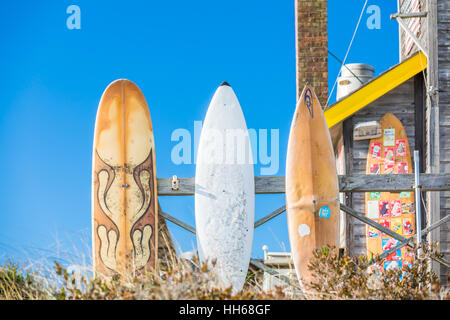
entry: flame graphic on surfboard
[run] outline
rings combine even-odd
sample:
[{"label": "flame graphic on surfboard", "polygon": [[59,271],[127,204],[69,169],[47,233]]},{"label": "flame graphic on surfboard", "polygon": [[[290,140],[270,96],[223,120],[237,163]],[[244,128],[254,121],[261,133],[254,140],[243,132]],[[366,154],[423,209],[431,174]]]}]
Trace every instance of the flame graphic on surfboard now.
[{"label": "flame graphic on surfboard", "polygon": [[115,273],[135,272],[155,268],[156,261],[158,206],[157,199],[154,139],[150,115],[146,101],[140,89],[129,80],[117,80],[109,85],[103,94],[98,109],[94,137],[92,191],[93,256],[95,272],[110,276]]}]

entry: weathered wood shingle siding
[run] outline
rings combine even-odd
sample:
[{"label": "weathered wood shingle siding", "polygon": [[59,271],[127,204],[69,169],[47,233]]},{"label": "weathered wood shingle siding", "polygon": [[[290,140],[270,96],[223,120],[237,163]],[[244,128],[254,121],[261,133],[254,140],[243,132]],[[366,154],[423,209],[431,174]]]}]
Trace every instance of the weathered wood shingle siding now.
[{"label": "weathered wood shingle siding", "polygon": [[[378,99],[355,114],[352,118],[353,124],[360,122],[378,120],[385,114],[389,112],[393,113],[402,123],[406,131],[410,145],[411,154],[414,149],[415,130],[414,126],[415,120],[414,91],[414,79],[410,79],[404,83]],[[353,161],[353,174],[366,174],[366,163],[369,144],[369,140],[353,141],[354,152]],[[366,225],[354,219],[354,241],[353,246],[354,250],[354,254],[366,253]],[[353,208],[359,212],[364,213],[365,207],[364,203],[365,199],[364,193],[353,193]]]},{"label": "weathered wood shingle siding", "polygon": [[[411,27],[413,27],[409,29],[412,31],[417,31],[415,34],[417,38],[421,41],[422,45],[426,46],[427,27],[427,23],[426,18],[414,18],[412,19],[405,19],[404,22]],[[417,45],[413,43],[412,47],[408,46],[408,48],[405,46],[410,43],[412,43],[405,31],[399,27],[400,43],[400,55],[401,61],[407,58],[413,53],[418,51],[419,49]],[[426,0],[401,0],[401,13],[410,13],[419,11],[421,12],[425,12],[427,7]],[[414,30],[415,23],[419,22],[418,29]],[[416,6],[417,2],[419,10],[415,10]]]},{"label": "weathered wood shingle siding", "polygon": [[[449,85],[450,76],[450,0],[438,0],[438,54],[439,76],[439,85],[440,133],[440,171],[444,174],[450,172],[450,83]],[[450,231],[449,224],[444,224],[440,230],[440,251],[445,254],[445,259],[450,260]],[[441,206],[441,218],[450,213],[450,191],[445,192],[441,192],[440,202]],[[448,268],[441,266],[441,279],[445,282],[450,273]]]}]

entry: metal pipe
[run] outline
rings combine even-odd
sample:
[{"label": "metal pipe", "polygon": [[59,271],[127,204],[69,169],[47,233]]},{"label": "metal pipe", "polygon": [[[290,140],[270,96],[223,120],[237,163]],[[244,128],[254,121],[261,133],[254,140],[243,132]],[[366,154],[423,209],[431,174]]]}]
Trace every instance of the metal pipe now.
[{"label": "metal pipe", "polygon": [[[415,183],[415,196],[416,226],[417,242],[419,246],[422,242],[422,235],[421,212],[421,196],[420,173],[420,166],[419,151],[415,149],[414,154],[414,161]],[[420,247],[417,253],[420,260],[422,254],[422,250]]]},{"label": "metal pipe", "polygon": [[427,57],[428,59],[428,52],[417,37],[413,34],[409,28],[404,22],[401,18],[396,18],[396,20],[406,33],[414,42],[419,48]]},{"label": "metal pipe", "polygon": [[405,19],[412,18],[423,18],[427,17],[428,12],[412,12],[410,13],[399,13],[390,15],[390,18],[391,20],[399,18]]}]

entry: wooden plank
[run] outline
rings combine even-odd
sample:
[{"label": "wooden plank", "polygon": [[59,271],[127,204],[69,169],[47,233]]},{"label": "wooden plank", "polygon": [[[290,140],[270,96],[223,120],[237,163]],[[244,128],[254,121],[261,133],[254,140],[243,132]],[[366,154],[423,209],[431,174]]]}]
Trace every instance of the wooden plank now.
[{"label": "wooden plank", "polygon": [[[409,243],[408,239],[385,227],[381,225],[359,213],[353,209],[342,204],[341,205],[341,210],[351,215],[361,221],[381,231],[395,239],[401,242],[398,246],[399,248],[402,243],[414,249],[415,246]],[[450,267],[450,263],[444,259],[436,257],[430,257],[437,263],[439,263],[447,267]],[[437,228],[437,225],[444,224],[442,223],[448,222],[448,218],[446,218],[434,224],[434,227]],[[429,231],[432,232],[430,225]]]},{"label": "wooden plank", "polygon": [[[408,244],[411,241],[417,237],[416,234],[411,237],[400,243],[396,246],[384,252],[383,254],[379,255],[379,258],[383,259],[392,253]],[[433,230],[450,221],[450,215],[448,215],[436,223],[422,230],[422,235],[424,236]]]},{"label": "wooden plank", "polygon": [[[386,251],[379,256],[380,259],[384,259],[385,258],[392,253],[399,249],[400,249],[406,245],[408,245],[410,241],[413,238],[408,238],[408,239],[400,243],[396,246],[387,251]],[[431,256],[431,259],[435,261],[436,263],[440,263],[442,265],[448,268],[450,268],[450,262],[442,258],[440,258],[435,256]],[[375,261],[373,260],[372,260],[373,262]]]},{"label": "wooden plank", "polygon": [[[342,204],[341,205],[341,210],[351,215],[364,223],[369,225],[385,233],[395,239],[401,242],[397,247],[401,247],[402,243],[414,249],[415,245],[410,244],[408,239],[385,227],[381,225],[359,213],[353,209]],[[447,267],[450,267],[450,263],[444,259],[432,256],[431,258],[437,263],[439,263]],[[440,221],[441,225],[445,222]],[[430,226],[430,233],[432,232]],[[437,225],[439,223],[433,225]]]},{"label": "wooden plank", "polygon": [[427,12],[409,12],[411,13],[406,13],[392,14],[390,15],[390,19],[403,18],[410,18],[425,17],[427,16]]},{"label": "wooden plank", "polygon": [[177,225],[190,232],[194,234],[196,234],[196,231],[194,227],[192,227],[178,219],[162,211],[159,211],[160,215],[165,219]]},{"label": "wooden plank", "polygon": [[[353,132],[353,118],[351,117],[343,121],[343,139],[345,158],[345,175],[352,175],[354,171],[353,160],[354,155]],[[347,252],[350,256],[354,254],[354,218],[346,214],[345,219],[345,225],[346,239],[345,243]],[[348,192],[344,193],[345,197],[344,203],[349,207],[353,207],[353,193]],[[341,186],[341,183],[338,184]]]},{"label": "wooden plank", "polygon": [[273,194],[284,193],[285,191],[285,177],[283,176],[279,176],[274,179],[266,179],[269,177],[263,176],[257,176],[259,177],[255,177],[255,193],[258,194]]},{"label": "wooden plank", "polygon": [[414,149],[419,151],[420,159],[420,173],[424,172],[425,165],[424,164],[424,152],[425,132],[424,127],[425,123],[424,119],[425,109],[424,84],[424,80],[423,73],[418,73],[414,78],[414,102],[415,108],[414,121],[415,135],[414,133],[415,141],[415,147]]},{"label": "wooden plank", "polygon": [[[437,0],[427,0],[428,9],[427,26],[427,47],[429,55],[427,61],[427,77],[428,85],[427,92],[432,91],[427,95],[426,108],[426,117],[427,121],[426,126],[427,149],[426,160],[426,173],[440,173],[440,138],[439,115],[439,91],[433,91],[439,89],[438,48],[438,28],[437,23],[438,19]],[[439,220],[440,216],[440,194],[436,192],[431,193],[427,193],[427,226]],[[440,242],[440,232],[436,230],[429,234],[428,239],[429,242]],[[436,274],[440,277],[440,266],[433,262],[432,267]]]},{"label": "wooden plank", "polygon": [[[440,172],[450,172],[450,166],[447,164],[450,159],[450,141],[449,137],[450,131],[450,71],[450,57],[449,53],[450,35],[450,13],[448,1],[438,1],[438,36],[439,78],[439,95],[440,113],[439,117],[440,125]],[[450,258],[450,225],[446,225],[445,227],[441,228],[439,245],[439,250],[443,253],[447,253],[446,257]],[[440,208],[441,212],[441,216],[450,212],[450,204],[449,193],[441,192]],[[441,270],[441,279],[443,284],[449,284],[450,274],[450,268]]]},{"label": "wooden plank", "polygon": [[[402,174],[398,175],[338,175],[340,192],[367,192],[374,191],[397,192],[413,190],[414,184],[414,175],[410,174]],[[194,178],[179,178],[180,182],[179,190],[174,191],[171,184],[172,178],[158,178],[158,195],[163,196],[194,195]],[[255,178],[255,194],[280,194],[285,192],[285,188],[284,184],[285,176],[260,176]],[[424,173],[420,175],[423,191],[443,191],[450,190],[450,173],[436,174],[426,174]]]},{"label": "wooden plank", "polygon": [[[340,205],[341,210],[364,223],[369,225],[399,241],[402,242],[407,240],[408,239],[404,237],[378,223],[362,214],[347,206],[343,204]],[[408,246],[413,247],[413,245],[409,244],[408,245]]]},{"label": "wooden plank", "polygon": [[[424,154],[425,140],[425,120],[424,116],[425,112],[424,80],[423,73],[418,73],[414,78],[414,93],[415,115],[415,126],[414,124],[415,132],[415,147],[414,149],[419,151],[419,162],[420,160],[419,172],[421,173],[425,172],[425,158]],[[424,202],[422,200],[421,205],[421,227],[422,229],[426,227],[426,223],[425,210]]]},{"label": "wooden plank", "polygon": [[256,228],[267,222],[272,219],[284,212],[286,211],[286,206],[283,206],[281,207],[267,215],[262,218],[258,220],[254,223],[254,228]]}]

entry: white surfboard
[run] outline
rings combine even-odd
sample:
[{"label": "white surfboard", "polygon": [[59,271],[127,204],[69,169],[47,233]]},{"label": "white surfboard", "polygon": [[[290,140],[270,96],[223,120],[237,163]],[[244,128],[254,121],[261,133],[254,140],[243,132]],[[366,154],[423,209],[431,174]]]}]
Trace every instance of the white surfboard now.
[{"label": "white surfboard", "polygon": [[197,243],[200,261],[210,264],[215,260],[216,264],[213,270],[220,284],[224,288],[232,286],[235,293],[242,290],[248,269],[252,247],[254,223],[254,203],[255,199],[253,161],[249,136],[243,113],[237,98],[230,86],[225,81],[216,91],[209,106],[204,122],[199,142],[195,181],[195,211]]}]

